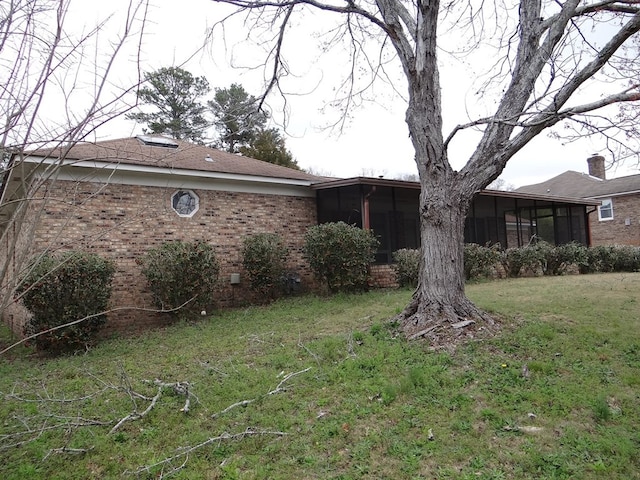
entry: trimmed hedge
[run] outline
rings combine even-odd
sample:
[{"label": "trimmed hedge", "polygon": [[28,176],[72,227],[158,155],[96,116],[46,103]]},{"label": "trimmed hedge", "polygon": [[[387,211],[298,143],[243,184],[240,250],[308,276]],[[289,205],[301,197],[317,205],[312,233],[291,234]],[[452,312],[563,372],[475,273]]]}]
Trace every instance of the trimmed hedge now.
[{"label": "trimmed hedge", "polygon": [[392,266],[396,276],[396,281],[401,287],[408,286],[416,287],[418,283],[418,279],[420,262],[420,249],[401,249],[394,252],[392,255],[394,263]]},{"label": "trimmed hedge", "polygon": [[283,290],[283,279],[285,272],[285,264],[288,253],[288,249],[283,244],[279,235],[272,233],[261,233],[244,238],[242,254],[243,260],[243,266],[246,272],[252,289],[265,298],[270,299],[277,297]]},{"label": "trimmed hedge", "polygon": [[163,243],[158,247],[149,250],[142,259],[142,271],[146,278],[155,303],[158,308],[164,310],[171,310],[183,307],[174,314],[186,317],[193,316],[211,307],[215,300],[214,289],[217,284],[219,273],[219,264],[212,246],[204,241],[197,240],[192,242],[173,241]]},{"label": "trimmed hedge", "polygon": [[106,321],[106,315],[100,313],[107,310],[111,292],[111,282],[116,269],[112,262],[90,253],[72,251],[56,255],[52,254],[44,254],[33,260],[17,291],[32,316],[25,325],[24,334],[28,336],[83,319],[79,323],[39,335],[32,340],[37,349],[58,352],[85,349],[94,343],[97,334]]},{"label": "trimmed hedge", "polygon": [[498,244],[488,247],[472,243],[464,244],[464,265],[465,277],[467,280],[490,277],[495,270],[495,267],[500,261],[502,253]]},{"label": "trimmed hedge", "polygon": [[[543,241],[523,247],[501,251],[499,245],[488,247],[475,244],[464,244],[464,264],[465,276],[467,280],[492,276],[501,265],[508,277],[517,277],[523,275],[561,275],[567,273],[572,268],[577,268],[582,273],[611,272],[633,272],[640,271],[640,247],[628,246],[599,246],[589,248],[576,242],[555,246]],[[402,286],[417,285],[419,262],[419,250],[401,249],[393,253],[394,263],[393,268],[396,274],[396,280]]]},{"label": "trimmed hedge", "polygon": [[305,238],[304,253],[313,272],[319,280],[326,282],[330,292],[345,292],[362,291],[368,289],[369,267],[374,258],[379,242],[372,232],[341,222],[323,224],[311,227],[306,231]]}]

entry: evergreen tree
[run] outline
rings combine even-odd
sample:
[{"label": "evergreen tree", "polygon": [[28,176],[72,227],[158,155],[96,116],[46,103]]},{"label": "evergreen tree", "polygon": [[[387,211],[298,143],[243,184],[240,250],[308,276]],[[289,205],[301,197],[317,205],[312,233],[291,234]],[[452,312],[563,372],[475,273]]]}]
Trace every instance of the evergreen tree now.
[{"label": "evergreen tree", "polygon": [[204,133],[209,123],[205,117],[206,106],[200,102],[200,98],[208,93],[210,89],[208,82],[204,77],[195,77],[189,72],[177,67],[169,67],[145,73],[145,80],[148,85],[138,90],[138,98],[142,104],[156,107],[156,111],[149,113],[141,112],[127,115],[128,118],[148,125],[144,133],[167,134],[176,139],[185,139],[197,142],[202,142]]},{"label": "evergreen tree", "polygon": [[248,147],[256,137],[265,127],[268,117],[266,113],[259,111],[256,97],[249,95],[241,85],[233,84],[228,88],[222,89],[216,88],[214,100],[208,102],[215,118],[214,124],[219,133],[219,140],[215,143],[216,147],[231,153],[240,153],[240,147]]},{"label": "evergreen tree", "polygon": [[239,149],[242,154],[252,158],[287,167],[297,169],[301,169],[289,150],[287,150],[284,139],[276,128],[270,128],[259,131],[249,146],[243,147]]}]

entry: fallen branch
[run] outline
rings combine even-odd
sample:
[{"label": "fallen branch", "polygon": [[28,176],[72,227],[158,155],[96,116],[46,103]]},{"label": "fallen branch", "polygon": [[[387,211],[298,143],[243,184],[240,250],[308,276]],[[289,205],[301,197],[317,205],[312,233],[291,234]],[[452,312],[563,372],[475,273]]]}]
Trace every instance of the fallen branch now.
[{"label": "fallen branch", "polygon": [[[142,419],[155,407],[165,389],[171,389],[177,394],[186,397],[185,404],[180,410],[181,412],[188,413],[190,408],[191,397],[193,397],[198,401],[197,397],[190,391],[188,382],[165,383],[157,379],[153,382],[157,387],[157,391],[155,396],[151,398],[145,397],[134,392],[128,384],[127,390],[134,404],[134,411],[121,419],[116,423],[109,433],[110,434],[115,432],[125,423]],[[150,403],[144,411],[138,413],[134,397],[142,398],[150,401]]]},{"label": "fallen branch", "polygon": [[42,459],[43,463],[47,458],[53,454],[62,454],[81,455],[87,453],[95,447],[90,447],[86,449],[80,448],[76,448],[62,447],[60,448],[50,449],[47,453]]},{"label": "fallen branch", "polygon": [[[300,371],[289,373],[291,374],[286,375],[274,389],[266,393],[264,396],[268,396],[273,395],[285,390],[283,387],[290,379],[305,372],[309,371],[312,367],[309,367]],[[261,397],[255,397],[257,398],[243,400],[230,405],[221,411],[211,415],[211,418],[216,418],[238,407],[245,406],[254,402]]]},{"label": "fallen branch", "polygon": [[[152,473],[152,470],[162,467],[162,472],[153,478],[163,479],[167,476],[177,472],[186,466],[189,455],[195,451],[212,444],[241,439],[250,436],[272,435],[280,437],[288,434],[284,432],[268,430],[257,430],[249,427],[244,431],[239,433],[231,434],[225,432],[217,436],[208,438],[207,440],[192,446],[182,447],[176,455],[164,459],[153,464],[144,466],[135,471],[125,471],[125,474],[137,476],[143,473]],[[164,467],[179,459],[183,459],[181,466],[172,468],[169,472],[164,472]]]},{"label": "fallen branch", "polygon": [[[0,451],[16,448],[34,441],[41,437],[45,432],[57,430],[69,430],[81,427],[96,426],[103,426],[111,424],[111,422],[105,422],[77,417],[62,417],[53,415],[49,415],[36,427],[31,428],[28,424],[25,419],[13,417],[25,426],[25,430],[20,431],[8,434],[0,435]],[[66,421],[53,424],[48,423],[49,419],[64,420]],[[28,436],[30,438],[19,439]],[[12,443],[4,443],[6,442],[14,442]]]},{"label": "fallen branch", "polygon": [[134,412],[127,415],[118,421],[114,427],[110,430],[109,434],[113,434],[115,432],[125,423],[131,421],[135,421],[144,418],[155,406],[157,402],[160,398],[162,393],[162,387],[158,387],[158,390],[155,396],[151,399],[151,403],[149,405],[144,411],[140,413]]}]

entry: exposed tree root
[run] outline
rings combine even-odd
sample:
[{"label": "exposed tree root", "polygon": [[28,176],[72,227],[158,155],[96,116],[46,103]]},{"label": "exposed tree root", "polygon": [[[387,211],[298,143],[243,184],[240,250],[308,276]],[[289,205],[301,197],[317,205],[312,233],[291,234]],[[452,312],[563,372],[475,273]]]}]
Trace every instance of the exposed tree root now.
[{"label": "exposed tree root", "polygon": [[429,342],[432,349],[454,350],[457,345],[467,340],[475,338],[484,338],[492,336],[498,331],[499,325],[493,317],[480,309],[464,296],[455,304],[444,304],[431,301],[421,301],[417,293],[404,311],[392,319],[397,322],[408,340],[423,339]]}]

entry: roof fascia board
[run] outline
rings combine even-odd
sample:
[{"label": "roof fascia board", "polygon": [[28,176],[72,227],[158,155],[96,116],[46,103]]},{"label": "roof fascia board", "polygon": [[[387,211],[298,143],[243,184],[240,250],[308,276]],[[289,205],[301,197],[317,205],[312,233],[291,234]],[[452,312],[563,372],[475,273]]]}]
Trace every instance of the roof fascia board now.
[{"label": "roof fascia board", "polygon": [[[198,177],[209,179],[215,179],[244,182],[254,182],[272,184],[278,184],[309,187],[313,183],[309,180],[302,180],[254,175],[238,174],[200,170],[178,169],[140,165],[112,162],[105,162],[85,160],[77,160],[65,159],[63,165],[67,167],[110,171],[109,176],[115,171],[128,172],[134,172],[146,174],[167,175]],[[40,157],[27,157],[26,161],[47,165],[51,165],[60,163],[59,159]]]},{"label": "roof fascia board", "polygon": [[[365,177],[354,177],[350,178],[333,180],[314,184],[310,187],[315,190],[327,189],[351,186],[356,185],[364,185],[387,186],[416,190],[420,190],[420,183],[398,180],[380,179]],[[514,192],[510,191],[492,190],[481,190],[478,194],[484,196],[511,198],[516,198],[526,200],[535,200],[546,201],[552,203],[559,203],[583,205],[597,205],[600,203],[583,198],[562,197]]]},{"label": "roof fascia board", "polygon": [[612,197],[629,195],[640,194],[640,190],[633,190],[631,191],[626,191],[614,193],[603,194],[586,197],[587,198],[599,199]]},{"label": "roof fascia board", "polygon": [[[89,182],[107,184],[121,184],[165,188],[205,190],[274,195],[279,195],[315,198],[315,192],[305,185],[300,185],[258,181],[254,179],[250,182],[243,178],[217,178],[201,176],[179,175],[168,175],[164,172],[129,171],[83,168],[64,166],[58,172],[54,180],[77,182]],[[266,177],[256,177],[261,180]]]}]

